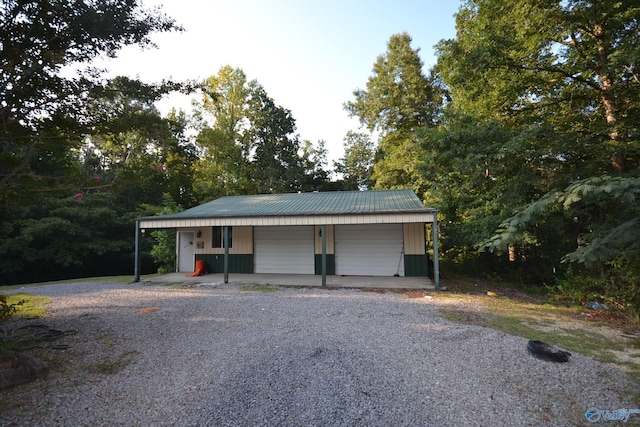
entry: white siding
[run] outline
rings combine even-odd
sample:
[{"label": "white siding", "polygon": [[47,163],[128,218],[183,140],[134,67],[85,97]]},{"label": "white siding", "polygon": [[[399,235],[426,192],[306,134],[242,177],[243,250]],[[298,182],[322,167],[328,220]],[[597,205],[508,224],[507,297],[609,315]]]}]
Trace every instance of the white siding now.
[{"label": "white siding", "polygon": [[369,224],[365,225],[335,225],[335,257],[336,275],[392,276],[397,275],[404,276],[403,231],[402,224]]},{"label": "white siding", "polygon": [[425,255],[425,224],[421,223],[410,223],[408,224],[404,224],[404,242],[405,254],[410,254]]},{"label": "white siding", "polygon": [[314,274],[314,226],[265,226],[254,228],[254,251],[255,273]]}]

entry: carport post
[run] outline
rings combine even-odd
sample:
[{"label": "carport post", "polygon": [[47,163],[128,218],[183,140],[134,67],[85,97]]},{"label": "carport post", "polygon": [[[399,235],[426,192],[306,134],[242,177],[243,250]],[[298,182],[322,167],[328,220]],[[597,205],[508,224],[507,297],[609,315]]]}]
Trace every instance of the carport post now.
[{"label": "carport post", "polygon": [[224,251],[224,283],[226,284],[228,283],[228,279],[229,267],[228,268],[229,260],[229,229],[228,225],[223,227]]},{"label": "carport post", "polygon": [[326,225],[321,225],[322,249],[321,261],[322,277],[322,287],[326,286],[327,265],[326,246],[326,229],[327,229]]},{"label": "carport post", "polygon": [[141,261],[140,252],[140,235],[141,233],[138,220],[136,220],[135,225],[135,237],[134,270],[134,277],[133,282],[139,282],[140,278],[140,265]]},{"label": "carport post", "polygon": [[438,242],[438,235],[437,214],[437,210],[432,214],[434,215],[433,220],[433,244],[434,258],[433,262],[434,268],[434,284],[436,290],[441,290],[440,283],[439,259]]}]

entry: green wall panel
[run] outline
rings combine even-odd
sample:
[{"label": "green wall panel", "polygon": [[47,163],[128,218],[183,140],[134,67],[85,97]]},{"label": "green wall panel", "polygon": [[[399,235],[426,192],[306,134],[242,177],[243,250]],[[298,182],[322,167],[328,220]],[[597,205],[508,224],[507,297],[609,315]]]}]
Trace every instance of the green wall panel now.
[{"label": "green wall panel", "polygon": [[[254,272],[254,265],[253,254],[229,254],[229,273],[237,273],[250,274]],[[196,260],[204,260],[207,266],[209,273],[224,273],[224,254],[196,254]]]},{"label": "green wall panel", "polygon": [[405,276],[412,276],[427,277],[428,273],[428,259],[426,254],[424,255],[404,255],[404,262]]},{"label": "green wall panel", "polygon": [[[335,275],[335,254],[326,254],[327,269],[326,274],[329,275]],[[315,275],[322,275],[322,254],[315,254]]]}]

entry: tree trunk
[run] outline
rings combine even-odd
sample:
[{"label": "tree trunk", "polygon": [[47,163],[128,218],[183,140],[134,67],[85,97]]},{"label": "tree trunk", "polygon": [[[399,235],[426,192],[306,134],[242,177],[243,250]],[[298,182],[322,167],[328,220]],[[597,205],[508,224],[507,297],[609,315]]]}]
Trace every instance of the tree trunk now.
[{"label": "tree trunk", "polygon": [[[596,24],[594,31],[597,46],[596,71],[600,77],[601,93],[601,102],[604,108],[606,121],[609,127],[609,138],[613,146],[617,149],[619,135],[616,124],[617,120],[616,101],[613,91],[613,80],[609,72],[607,52],[605,39],[606,37],[604,29],[601,24]],[[620,174],[626,172],[625,158],[624,154],[617,151],[612,154],[611,161],[611,165],[616,173]]]}]

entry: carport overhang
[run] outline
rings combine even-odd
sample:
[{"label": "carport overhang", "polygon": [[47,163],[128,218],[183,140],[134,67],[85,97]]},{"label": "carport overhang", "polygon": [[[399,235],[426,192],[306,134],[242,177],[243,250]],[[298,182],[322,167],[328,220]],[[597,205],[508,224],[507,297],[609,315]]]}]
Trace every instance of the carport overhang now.
[{"label": "carport overhang", "polygon": [[[326,253],[326,225],[368,224],[417,223],[432,224],[433,248],[433,269],[434,285],[436,289],[440,291],[437,209],[426,208],[413,212],[404,212],[377,214],[325,215],[257,216],[237,216],[208,217],[168,216],[144,217],[136,220],[134,282],[138,282],[140,278],[140,241],[143,232],[149,229],[188,228],[193,228],[215,226],[222,226],[226,237],[228,227],[239,226],[276,226],[299,225],[320,225],[322,229],[322,286],[326,285],[327,258]],[[224,280],[228,282],[228,250],[225,250],[224,259]]]}]

